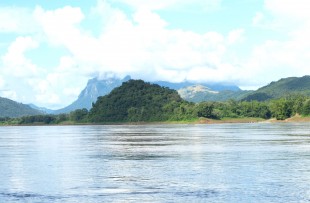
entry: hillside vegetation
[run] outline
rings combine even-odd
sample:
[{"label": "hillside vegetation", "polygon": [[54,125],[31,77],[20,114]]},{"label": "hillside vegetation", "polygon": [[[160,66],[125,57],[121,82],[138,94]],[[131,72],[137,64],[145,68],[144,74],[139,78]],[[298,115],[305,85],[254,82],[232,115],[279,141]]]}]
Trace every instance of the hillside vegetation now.
[{"label": "hillside vegetation", "polygon": [[234,118],[240,119],[249,118],[255,118],[266,119],[275,118],[278,120],[284,120],[295,115],[300,115],[304,117],[310,116],[310,97],[300,94],[292,94],[276,99],[271,99],[267,101],[242,101],[230,100],[222,102],[206,102],[194,103],[183,100],[175,90],[148,83],[141,80],[129,80],[128,82],[124,82],[120,87],[116,88],[109,94],[103,97],[99,97],[97,101],[89,111],[85,108],[76,110],[68,114],[52,115],[43,115],[27,116],[20,118],[8,120],[1,120],[5,124],[64,124],[87,123],[143,122],[164,121],[196,121],[201,118],[205,118],[219,120],[224,120]]},{"label": "hillside vegetation", "polygon": [[291,94],[298,94],[308,96],[310,96],[310,76],[305,76],[301,77],[291,77],[278,80],[280,81],[275,82],[271,82],[270,84],[263,87],[246,96],[243,100],[249,101],[251,100],[264,101],[272,99],[280,98],[285,96],[289,96]]},{"label": "hillside vegetation", "polygon": [[[124,82],[122,86],[116,88],[109,94],[99,98],[90,111],[89,118],[91,122],[112,122],[116,121],[121,122],[128,121],[132,122],[137,121],[155,121],[176,120],[183,119],[188,116],[186,112],[186,106],[189,106],[189,103],[185,101],[178,95],[177,91],[154,84],[147,83],[141,80],[130,80],[129,82]],[[177,111],[183,106],[182,113],[178,114]]]},{"label": "hillside vegetation", "polygon": [[34,115],[41,114],[43,113],[39,111],[34,109],[27,105],[15,102],[15,101],[5,98],[0,97],[0,117],[4,118],[5,117],[20,117],[30,115]]}]

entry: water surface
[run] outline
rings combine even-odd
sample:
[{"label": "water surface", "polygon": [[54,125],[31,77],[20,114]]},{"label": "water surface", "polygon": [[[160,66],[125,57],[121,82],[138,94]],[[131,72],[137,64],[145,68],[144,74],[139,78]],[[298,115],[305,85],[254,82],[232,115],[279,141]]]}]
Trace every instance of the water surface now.
[{"label": "water surface", "polygon": [[232,124],[210,125],[149,125],[129,126],[125,125],[105,126],[60,126],[16,127],[0,127],[0,202],[310,202],[310,123],[278,123],[276,124]]}]

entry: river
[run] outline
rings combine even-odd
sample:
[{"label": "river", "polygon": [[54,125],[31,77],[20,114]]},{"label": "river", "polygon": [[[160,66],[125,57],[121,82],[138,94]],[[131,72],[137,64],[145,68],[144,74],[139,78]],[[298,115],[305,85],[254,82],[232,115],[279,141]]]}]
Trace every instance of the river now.
[{"label": "river", "polygon": [[250,124],[179,125],[131,125],[75,126],[34,126],[0,127],[0,202],[135,202],[277,202],[310,202],[310,123],[257,123]]}]

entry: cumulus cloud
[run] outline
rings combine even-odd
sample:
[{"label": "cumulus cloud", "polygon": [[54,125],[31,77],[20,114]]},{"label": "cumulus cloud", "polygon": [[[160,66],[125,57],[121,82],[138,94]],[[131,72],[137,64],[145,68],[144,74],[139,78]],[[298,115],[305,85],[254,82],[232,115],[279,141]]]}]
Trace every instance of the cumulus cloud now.
[{"label": "cumulus cloud", "polygon": [[75,8],[68,6],[54,10],[50,10],[46,11],[41,6],[37,6],[34,11],[33,15],[36,20],[39,24],[43,31],[45,35],[47,40],[51,43],[58,45],[75,46],[67,43],[74,43],[78,44],[79,42],[76,40],[79,38],[80,32],[77,26],[83,19],[84,15],[80,8]]},{"label": "cumulus cloud", "polygon": [[[51,10],[47,10],[38,5],[29,16],[38,27],[34,36],[18,37],[8,48],[7,52],[2,58],[3,72],[7,74],[24,80],[23,85],[27,85],[34,97],[24,99],[40,105],[47,104],[51,107],[68,104],[73,101],[91,76],[103,76],[111,74],[122,77],[129,74],[136,78],[140,78],[148,80],[168,80],[172,81],[193,80],[209,81],[224,80],[234,74],[232,66],[228,64],[222,59],[230,45],[238,42],[244,33],[242,29],[233,30],[227,35],[212,31],[202,34],[192,32],[179,29],[167,29],[168,23],[157,14],[154,10],[167,9],[177,4],[183,6],[191,4],[187,1],[180,0],[156,1],[131,1],[121,2],[135,7],[135,11],[129,15],[118,9],[111,6],[108,1],[99,0],[97,5],[93,10],[92,15],[102,23],[102,29],[98,36],[91,35],[91,31],[83,29],[80,25],[87,16],[80,8],[68,6]],[[29,50],[37,49],[43,43],[47,43],[51,46],[62,47],[69,51],[69,55],[60,57],[58,66],[51,70],[36,65],[24,54]],[[218,5],[220,1],[197,1],[191,3],[208,7]]]},{"label": "cumulus cloud", "polygon": [[31,10],[26,8],[12,7],[0,7],[0,32],[9,33],[20,33],[18,34],[34,33],[38,28],[36,23],[33,18]]},{"label": "cumulus cloud", "polygon": [[308,1],[304,0],[298,0],[294,1],[286,0],[265,0],[265,4],[264,10],[257,13],[253,19],[253,25],[258,26],[263,29],[270,30],[275,30],[279,33],[281,33],[278,38],[268,39],[263,43],[255,45],[248,61],[243,65],[246,67],[252,67],[245,69],[249,81],[244,80],[244,83],[260,85],[265,84],[273,80],[277,80],[281,77],[300,76],[309,74],[308,58],[310,55],[310,43],[307,39],[310,34],[310,12],[309,14],[310,5]]},{"label": "cumulus cloud", "polygon": [[310,15],[309,11],[310,9],[310,5],[308,0],[293,0],[295,1],[287,0],[265,0],[265,8],[270,11],[275,15],[279,17],[283,17],[287,18],[287,17],[304,21],[310,21],[309,17]]},{"label": "cumulus cloud", "polygon": [[5,85],[5,81],[1,75],[0,76],[0,89],[2,89]]},{"label": "cumulus cloud", "polygon": [[233,44],[239,41],[241,41],[244,33],[244,29],[235,29],[237,30],[233,30],[229,32],[228,37],[228,42],[229,44]]},{"label": "cumulus cloud", "polygon": [[17,37],[15,41],[11,43],[6,54],[2,57],[2,62],[4,67],[3,72],[11,75],[17,77],[32,77],[36,75],[38,75],[41,70],[26,57],[25,58],[25,53],[27,50],[34,49],[38,47],[38,42],[36,41],[31,37]]},{"label": "cumulus cloud", "polygon": [[[168,22],[164,20],[157,14],[150,9],[144,6],[140,7],[130,16],[119,10],[114,8],[106,1],[98,1],[98,6],[94,10],[97,15],[102,18],[104,28],[99,36],[95,37],[80,29],[78,25],[85,17],[80,8],[66,7],[51,11],[47,11],[39,7],[36,8],[35,15],[42,26],[44,34],[51,43],[56,43],[65,47],[69,50],[79,68],[79,73],[91,75],[97,74],[102,75],[108,72],[113,72],[119,75],[131,74],[138,77],[143,73],[145,79],[162,79],[166,78],[163,73],[174,74],[174,80],[185,80],[193,67],[202,67],[215,71],[225,63],[221,59],[230,44],[234,44],[240,40],[244,31],[241,29],[233,30],[226,36],[216,32],[208,32],[204,34],[198,34],[190,31],[186,31],[178,29],[167,29]],[[155,9],[164,8],[177,2],[182,3],[186,1],[173,1],[169,2],[159,1],[155,3],[146,4]],[[126,2],[135,5],[138,1]],[[193,72],[190,79],[195,79]],[[63,17],[68,20],[62,22]],[[109,15],[107,20],[106,12]]]},{"label": "cumulus cloud", "polygon": [[201,8],[205,10],[212,10],[219,7],[221,3],[221,0],[193,0],[189,1],[185,0],[155,0],[157,1],[151,0],[116,0],[114,1],[122,3],[133,7],[134,8],[139,9],[144,8],[142,9],[155,10],[176,9],[183,9],[183,10],[190,7],[191,5],[195,5],[199,8]]},{"label": "cumulus cloud", "polygon": [[252,20],[252,24],[255,26],[259,25],[263,20],[264,18],[264,14],[261,12],[257,12]]},{"label": "cumulus cloud", "polygon": [[[305,1],[298,0],[291,5],[290,1],[269,0],[265,2],[265,8],[253,15],[252,25],[256,26],[260,29],[286,29],[290,31],[284,39],[267,39],[262,43],[254,46],[247,60],[240,60],[237,56],[234,61],[230,60],[231,55],[236,52],[236,47],[248,39],[246,28],[238,27],[224,33],[216,32],[211,30],[205,33],[196,33],[192,31],[168,28],[169,23],[160,16],[158,11],[181,7],[185,8],[194,5],[207,8],[215,8],[220,6],[221,0],[196,0],[192,1],[178,0],[154,1],[142,0],[117,0],[118,3],[129,5],[133,11],[127,13],[114,7],[111,1],[98,0],[90,15],[78,7],[67,6],[51,10],[38,6],[33,11],[25,10],[24,15],[35,25],[35,29],[21,37],[17,37],[9,46],[6,53],[1,57],[2,75],[19,78],[15,80],[31,89],[32,98],[24,98],[38,104],[56,108],[69,104],[75,99],[90,77],[99,76],[116,75],[121,77],[129,74],[136,78],[141,78],[147,80],[164,80],[175,81],[190,80],[214,82],[239,82],[236,84],[245,86],[254,85],[258,86],[279,78],[279,71],[281,76],[302,75],[308,73],[307,61],[310,55],[308,36],[310,32],[309,21],[310,17],[306,10],[307,6]],[[39,67],[26,56],[27,51],[39,48],[44,43],[50,46],[64,48],[68,52],[59,58],[58,65],[52,69],[48,70],[44,67]],[[93,35],[93,31],[82,26],[85,20],[90,17],[100,24],[100,32]],[[16,32],[21,31],[15,28],[23,19],[12,20],[12,27],[0,21],[0,32],[9,31]],[[16,91],[16,97],[20,98],[21,91]],[[10,16],[10,11],[5,14],[0,13],[0,17],[5,15]],[[270,22],[272,26],[264,26]],[[284,27],[286,21],[289,28]],[[15,97],[13,92],[10,97]],[[298,8],[301,13],[297,12]]]},{"label": "cumulus cloud", "polygon": [[18,98],[16,91],[10,90],[4,90],[2,91],[1,92],[1,96],[5,98],[12,99],[10,100],[15,100],[15,102]]}]

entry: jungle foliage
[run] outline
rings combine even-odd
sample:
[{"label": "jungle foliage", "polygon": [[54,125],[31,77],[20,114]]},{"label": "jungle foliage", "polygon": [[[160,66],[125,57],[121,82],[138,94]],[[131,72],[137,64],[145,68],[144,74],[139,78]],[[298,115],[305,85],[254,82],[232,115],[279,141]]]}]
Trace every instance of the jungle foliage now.
[{"label": "jungle foliage", "polygon": [[305,116],[310,116],[310,97],[299,94],[289,95],[281,98],[264,101],[242,101],[230,100],[223,102],[208,102],[194,103],[183,100],[175,90],[159,86],[159,85],[147,83],[141,80],[129,80],[119,87],[114,89],[111,93],[103,97],[99,97],[96,103],[94,103],[90,111],[86,109],[78,109],[68,114],[52,115],[40,115],[26,116],[19,118],[7,118],[9,117],[0,118],[0,123],[5,124],[36,124],[89,123],[132,122],[174,121],[187,121],[197,119],[201,117],[213,119],[234,118],[260,118],[264,119],[275,118],[279,120],[283,120],[298,114]]}]

